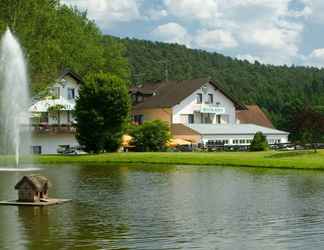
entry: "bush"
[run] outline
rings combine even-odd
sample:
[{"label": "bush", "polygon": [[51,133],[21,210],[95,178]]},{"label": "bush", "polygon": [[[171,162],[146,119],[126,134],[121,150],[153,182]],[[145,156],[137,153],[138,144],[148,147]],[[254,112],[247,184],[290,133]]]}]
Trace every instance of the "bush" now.
[{"label": "bush", "polygon": [[254,137],[251,143],[250,147],[250,151],[265,151],[269,149],[269,146],[267,141],[266,136],[264,136],[262,132],[257,132]]},{"label": "bush", "polygon": [[135,150],[140,152],[157,151],[166,151],[166,145],[170,138],[170,130],[168,124],[159,120],[154,120],[156,121],[145,122],[143,125],[135,126],[131,129],[130,134],[133,138],[131,144],[135,146]]}]

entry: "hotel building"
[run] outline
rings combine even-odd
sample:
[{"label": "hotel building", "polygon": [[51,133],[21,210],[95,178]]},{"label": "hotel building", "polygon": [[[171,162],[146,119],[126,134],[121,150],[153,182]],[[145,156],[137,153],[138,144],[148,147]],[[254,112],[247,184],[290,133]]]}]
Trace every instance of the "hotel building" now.
[{"label": "hotel building", "polygon": [[278,130],[274,128],[271,122],[258,106],[254,105],[244,105],[240,103],[222,89],[217,82],[206,79],[195,79],[197,80],[175,81],[166,81],[158,83],[140,85],[132,88],[131,93],[133,104],[133,109],[132,113],[134,122],[140,124],[146,121],[154,120],[158,119],[167,122],[171,128],[172,137],[191,141],[193,143],[235,145],[246,146],[250,144],[256,132],[262,132],[268,140],[269,144],[284,143],[288,142],[288,132]]}]

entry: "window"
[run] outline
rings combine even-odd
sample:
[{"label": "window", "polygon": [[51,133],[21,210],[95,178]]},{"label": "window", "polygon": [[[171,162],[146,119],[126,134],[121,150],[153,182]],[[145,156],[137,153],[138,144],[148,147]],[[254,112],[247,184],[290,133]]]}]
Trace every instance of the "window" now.
[{"label": "window", "polygon": [[216,122],[217,124],[221,124],[221,115],[217,115],[216,118]]},{"label": "window", "polygon": [[71,118],[71,112],[69,111],[67,111],[67,120],[68,124],[70,124],[72,119]]},{"label": "window", "polygon": [[193,114],[189,114],[188,117],[188,122],[189,124],[193,124],[194,122],[194,115]]},{"label": "window", "polygon": [[53,95],[53,96],[55,99],[59,99],[60,95],[60,88],[59,87],[55,87],[52,89]]},{"label": "window", "polygon": [[210,115],[209,112],[206,116],[205,114],[205,118],[204,123],[207,124],[211,124],[212,122],[212,120]]},{"label": "window", "polygon": [[141,113],[140,115],[134,115],[134,123],[139,125],[143,124],[144,117]]},{"label": "window", "polygon": [[208,98],[206,104],[213,104],[213,94],[208,94]]},{"label": "window", "polygon": [[73,88],[68,88],[68,98],[69,100],[74,99],[75,99],[75,89]]},{"label": "window", "polygon": [[137,98],[136,94],[132,94],[132,100],[134,104],[137,100]]},{"label": "window", "polygon": [[244,139],[240,139],[239,143],[240,141],[240,144],[245,144],[245,140]]},{"label": "window", "polygon": [[234,141],[233,139],[233,144],[239,144],[239,140],[235,139]]},{"label": "window", "polygon": [[42,154],[42,147],[37,145],[38,146],[32,146],[32,153],[35,154]]},{"label": "window", "polygon": [[144,99],[142,95],[140,94],[138,94],[136,100],[138,102],[142,102]]},{"label": "window", "polygon": [[199,93],[197,95],[197,104],[202,104],[202,98],[203,100],[202,96],[202,95],[203,94]]}]

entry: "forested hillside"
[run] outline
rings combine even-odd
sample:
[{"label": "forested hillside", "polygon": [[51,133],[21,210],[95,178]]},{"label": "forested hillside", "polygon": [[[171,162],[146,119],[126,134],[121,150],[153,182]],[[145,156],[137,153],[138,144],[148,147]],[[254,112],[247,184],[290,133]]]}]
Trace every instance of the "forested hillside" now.
[{"label": "forested hillside", "polygon": [[121,39],[127,49],[127,55],[131,69],[133,83],[142,83],[164,79],[168,70],[168,79],[189,79],[208,76],[217,81],[228,91],[243,103],[248,104],[256,103],[269,113],[274,123],[279,127],[284,128],[286,107],[290,103],[296,103],[296,101],[302,105],[310,105],[317,108],[324,105],[324,71],[316,68],[304,67],[295,67],[263,65],[257,62],[253,64],[247,61],[243,61],[230,58],[217,53],[209,53],[205,51],[189,49],[180,45],[146,41],[134,39]]},{"label": "forested hillside", "polygon": [[13,32],[18,38],[24,48],[29,68],[29,73],[34,93],[45,88],[47,84],[54,80],[63,68],[70,68],[84,76],[88,74],[100,71],[109,71],[123,78],[127,79],[129,75],[127,60],[121,55],[122,47],[113,39],[105,38],[95,24],[87,18],[87,14],[61,4],[59,0],[0,0],[0,35],[5,31],[6,27],[10,27]]}]

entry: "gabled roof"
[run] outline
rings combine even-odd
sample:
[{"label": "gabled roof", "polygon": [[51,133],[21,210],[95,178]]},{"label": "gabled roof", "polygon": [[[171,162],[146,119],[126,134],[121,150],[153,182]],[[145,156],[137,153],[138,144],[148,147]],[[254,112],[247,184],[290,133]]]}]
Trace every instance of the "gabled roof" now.
[{"label": "gabled roof", "polygon": [[288,132],[256,125],[254,124],[191,124],[187,126],[189,127],[202,135],[253,135],[258,132],[261,132],[266,135],[289,135],[289,133]]},{"label": "gabled roof", "polygon": [[246,105],[247,109],[248,110],[241,110],[236,112],[237,119],[240,120],[240,123],[244,124],[251,123],[249,124],[254,124],[270,128],[274,128],[274,127],[271,121],[266,115],[260,108],[258,105]]},{"label": "gabled roof", "polygon": [[33,189],[34,191],[41,192],[48,188],[50,185],[50,184],[47,178],[43,176],[39,175],[28,175],[30,176],[25,176],[15,185],[15,189],[19,189],[21,185],[25,182],[29,183]]},{"label": "gabled roof", "polygon": [[84,82],[81,76],[76,73],[70,69],[67,68],[63,70],[58,79],[59,79],[59,80],[64,78],[64,77],[68,75],[75,79],[78,83],[82,83]]},{"label": "gabled roof", "polygon": [[209,83],[213,86],[233,102],[237,109],[246,109],[244,105],[240,104],[234,97],[225,92],[217,82],[209,80],[208,78],[202,78],[200,79],[174,81],[176,80],[169,81],[165,81],[157,83],[150,83],[134,87],[129,90],[133,93],[151,94],[151,96],[147,98],[141,103],[135,105],[134,109],[157,108],[169,108],[174,106],[178,104],[187,97],[203,86],[204,84]]}]

